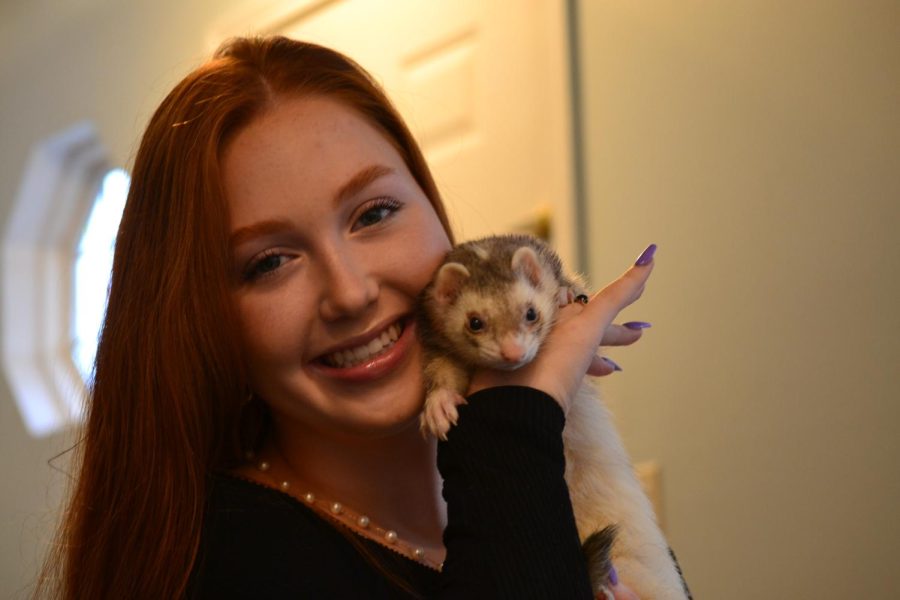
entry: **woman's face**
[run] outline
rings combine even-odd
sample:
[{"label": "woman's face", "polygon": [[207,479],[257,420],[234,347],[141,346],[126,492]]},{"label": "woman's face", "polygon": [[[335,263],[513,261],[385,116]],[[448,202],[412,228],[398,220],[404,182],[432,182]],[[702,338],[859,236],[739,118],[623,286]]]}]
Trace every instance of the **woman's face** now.
[{"label": "woman's face", "polygon": [[267,402],[280,425],[294,424],[327,432],[375,435],[396,431],[412,423],[422,404],[421,349],[416,339],[412,317],[415,300],[451,245],[430,203],[389,141],[357,112],[325,97],[287,97],[238,132],[223,153],[223,179],[230,212],[234,291],[253,391]]}]

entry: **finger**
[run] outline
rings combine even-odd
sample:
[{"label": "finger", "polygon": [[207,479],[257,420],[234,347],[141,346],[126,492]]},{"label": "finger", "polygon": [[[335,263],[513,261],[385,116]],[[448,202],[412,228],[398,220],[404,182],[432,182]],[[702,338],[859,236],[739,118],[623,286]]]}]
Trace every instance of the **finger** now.
[{"label": "finger", "polygon": [[639,597],[629,588],[624,584],[620,582],[615,567],[611,567],[609,579],[609,588],[615,600],[639,600]]},{"label": "finger", "polygon": [[605,376],[621,370],[623,369],[611,359],[597,355],[595,355],[592,359],[587,371],[589,375],[598,377],[601,376]]},{"label": "finger", "polygon": [[598,301],[602,301],[617,307],[617,310],[621,310],[635,301],[642,295],[647,281],[654,267],[654,263],[652,262],[644,266],[631,266],[618,278],[593,295],[589,305]]},{"label": "finger", "polygon": [[585,305],[579,302],[574,302],[559,308],[556,317],[556,322],[561,323],[580,315],[584,310]]},{"label": "finger", "polygon": [[617,324],[613,324],[608,326],[604,332],[600,344],[604,346],[626,346],[632,344],[642,337],[642,328],[636,329]]}]

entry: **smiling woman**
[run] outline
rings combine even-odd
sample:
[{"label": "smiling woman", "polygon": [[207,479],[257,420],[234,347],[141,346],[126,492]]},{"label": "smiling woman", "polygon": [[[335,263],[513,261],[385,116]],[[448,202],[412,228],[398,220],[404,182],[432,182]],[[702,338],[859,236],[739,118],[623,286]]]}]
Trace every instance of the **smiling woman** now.
[{"label": "smiling woman", "polygon": [[[108,311],[99,346],[85,432],[78,450],[80,470],[55,556],[50,558],[42,590],[67,598],[227,598],[592,597],[565,483],[561,436],[566,398],[556,398],[513,373],[471,396],[447,442],[422,437],[417,426],[423,399],[422,354],[414,319],[416,299],[453,243],[442,204],[421,152],[384,94],[354,62],[328,49],[283,38],[236,39],[175,87],[153,116],[142,141],[116,247]],[[617,313],[640,295],[653,263],[633,267],[593,299],[590,309],[563,308],[560,319],[579,332],[578,343],[556,344],[532,363],[532,372],[565,381],[581,379],[608,327],[619,345],[635,341],[641,333],[609,325]]]}]

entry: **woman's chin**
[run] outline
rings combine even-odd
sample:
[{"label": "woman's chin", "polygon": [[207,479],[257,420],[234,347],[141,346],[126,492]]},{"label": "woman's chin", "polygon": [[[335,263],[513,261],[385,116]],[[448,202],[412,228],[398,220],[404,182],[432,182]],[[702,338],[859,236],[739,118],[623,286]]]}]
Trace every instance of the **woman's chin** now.
[{"label": "woman's chin", "polygon": [[423,401],[421,397],[414,401],[399,403],[395,398],[393,404],[384,407],[384,411],[378,411],[364,415],[352,425],[357,434],[373,438],[387,437],[412,432],[419,436],[419,422]]}]

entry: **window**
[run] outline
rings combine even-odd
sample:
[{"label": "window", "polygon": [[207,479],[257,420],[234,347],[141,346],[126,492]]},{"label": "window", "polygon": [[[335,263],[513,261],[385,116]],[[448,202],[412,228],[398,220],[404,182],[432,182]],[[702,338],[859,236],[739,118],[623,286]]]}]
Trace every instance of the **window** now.
[{"label": "window", "polygon": [[[87,223],[92,217],[99,191],[106,202],[106,176],[110,171],[107,154],[90,123],[81,123],[35,145],[30,157],[3,236],[2,259],[2,361],[7,380],[25,426],[34,437],[48,435],[81,418],[85,386],[80,367],[76,365],[75,354],[86,357],[90,353],[88,327],[77,323],[75,305],[77,295],[87,288],[86,278],[76,285],[76,261],[83,236],[92,226]],[[89,262],[86,245],[80,254]],[[102,271],[98,263],[91,270]]]}]

